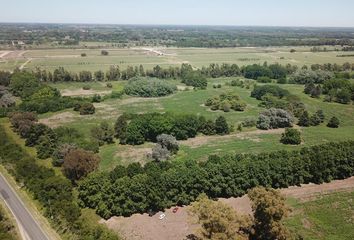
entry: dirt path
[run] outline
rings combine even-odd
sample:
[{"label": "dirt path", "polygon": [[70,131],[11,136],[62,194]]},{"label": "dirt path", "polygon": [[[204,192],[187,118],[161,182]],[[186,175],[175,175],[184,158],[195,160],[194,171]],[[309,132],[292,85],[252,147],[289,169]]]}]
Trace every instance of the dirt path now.
[{"label": "dirt path", "polygon": [[32,61],[32,58],[28,58],[30,59],[26,59],[28,60],[20,66],[19,69],[22,70],[28,63]]},{"label": "dirt path", "polygon": [[[102,220],[101,222],[106,224],[111,229],[118,232],[127,239],[132,240],[163,240],[167,239],[172,240],[178,240],[182,239],[187,235],[194,232],[198,225],[194,224],[188,215],[187,211],[189,207],[180,207],[176,214],[172,212],[172,208],[165,211],[166,216],[163,220],[159,220],[159,216],[161,212],[151,217],[146,214],[135,214],[132,216],[127,218],[121,217],[113,217],[106,221]],[[354,190],[354,177],[348,179],[333,181],[332,182],[319,185],[311,184],[302,185],[301,187],[291,187],[286,189],[282,189],[281,192],[287,197],[292,197],[304,201],[312,199],[317,196],[323,194],[340,191],[347,191]],[[239,198],[218,199],[228,204],[234,208],[237,211],[243,214],[251,214],[251,207],[249,199],[246,195]]]},{"label": "dirt path", "polygon": [[6,52],[1,52],[0,54],[0,58],[4,58],[4,57],[12,52],[13,51],[4,51]]}]

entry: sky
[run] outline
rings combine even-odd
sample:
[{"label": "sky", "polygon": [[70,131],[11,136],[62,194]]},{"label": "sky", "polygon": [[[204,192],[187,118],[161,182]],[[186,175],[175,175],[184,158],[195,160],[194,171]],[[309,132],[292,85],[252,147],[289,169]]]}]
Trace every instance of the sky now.
[{"label": "sky", "polygon": [[354,27],[354,0],[238,0],[57,0],[53,1],[47,0],[0,0],[0,22],[79,23],[126,24],[150,24],[173,25],[221,25],[244,26],[292,26],[337,27]]}]

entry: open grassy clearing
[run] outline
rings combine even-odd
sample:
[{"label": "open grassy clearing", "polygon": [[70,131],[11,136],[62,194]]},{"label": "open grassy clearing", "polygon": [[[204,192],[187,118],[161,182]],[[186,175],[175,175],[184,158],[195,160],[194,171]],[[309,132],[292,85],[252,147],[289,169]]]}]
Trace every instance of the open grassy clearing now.
[{"label": "open grassy clearing", "polygon": [[[250,97],[251,89],[228,86],[225,84],[235,78],[221,78],[217,79],[209,79],[209,84],[207,90],[182,90],[170,96],[158,98],[142,98],[125,96],[121,99],[109,99],[100,103],[95,103],[96,114],[88,116],[82,116],[71,110],[67,110],[55,113],[48,113],[40,116],[41,121],[51,126],[55,127],[63,125],[75,128],[89,137],[91,128],[105,120],[113,124],[118,116],[123,113],[169,112],[197,114],[213,120],[222,114],[232,124],[236,127],[240,122],[250,118],[257,118],[259,112],[263,110],[258,105],[260,101]],[[324,102],[323,99],[314,99],[303,93],[303,86],[286,84],[281,87],[300,97],[308,110],[313,113],[321,108],[326,116],[326,122],[318,127],[301,128],[302,135],[304,142],[299,146],[282,145],[279,141],[282,129],[274,131],[261,131],[254,128],[244,128],[242,133],[234,133],[230,136],[214,137],[198,136],[197,138],[181,142],[181,149],[176,158],[182,160],[190,158],[201,160],[206,159],[209,154],[222,153],[238,153],[272,151],[283,149],[292,149],[331,141],[354,140],[354,109],[352,105]],[[100,154],[102,159],[101,169],[108,170],[119,164],[127,165],[132,162],[144,162],[148,160],[146,156],[153,144],[145,144],[141,146],[123,146],[116,143],[101,147]],[[221,111],[212,111],[203,105],[206,99],[229,91],[235,91],[248,105],[246,111],[225,113]],[[62,83],[53,85],[62,91],[69,90],[74,91],[82,88],[85,83]],[[331,116],[337,116],[342,121],[339,129],[331,129],[324,126]],[[104,83],[89,83],[93,90],[99,92],[106,88]],[[122,89],[125,82],[113,82],[113,89]],[[183,88],[183,84],[175,80],[170,81]],[[213,88],[213,84],[222,84],[222,88]]]},{"label": "open grassy clearing", "polygon": [[350,240],[354,238],[354,191],[351,192],[335,193],[328,195],[322,196],[316,199],[305,202],[302,202],[298,200],[290,200],[289,202],[294,209],[291,217],[287,221],[287,225],[292,231],[301,235],[305,239],[313,240],[317,239],[326,240]]},{"label": "open grassy clearing", "polygon": [[[272,63],[277,62],[284,65],[289,63],[298,66],[315,64],[334,63],[341,64],[354,61],[354,57],[336,57],[344,52],[333,51],[329,52],[311,52],[309,47],[289,47],[225,48],[141,48],[108,48],[109,56],[102,56],[100,49],[60,49],[38,50],[30,50],[23,52],[23,54],[11,54],[0,61],[0,70],[12,70],[16,67],[19,67],[28,60],[30,60],[24,67],[24,69],[34,69],[37,67],[52,71],[60,66],[64,67],[68,70],[74,72],[85,70],[95,71],[100,70],[108,70],[109,66],[114,64],[119,65],[123,68],[129,65],[136,66],[142,64],[146,69],[150,69],[156,65],[164,67],[179,65],[186,62],[191,64],[195,67],[200,67],[208,65],[212,62],[219,63],[235,63],[241,66],[250,64],[267,62]],[[296,49],[296,53],[289,53],[292,48]],[[86,53],[87,57],[81,57],[81,53]],[[354,52],[345,52],[345,54],[353,54]],[[334,47],[328,47],[329,50]]]}]

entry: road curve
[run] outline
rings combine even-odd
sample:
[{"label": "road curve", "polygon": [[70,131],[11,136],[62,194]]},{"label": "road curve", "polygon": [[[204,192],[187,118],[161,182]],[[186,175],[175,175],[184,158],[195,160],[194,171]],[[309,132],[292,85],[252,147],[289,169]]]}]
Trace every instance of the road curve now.
[{"label": "road curve", "polygon": [[26,208],[21,200],[15,192],[1,173],[0,174],[0,195],[4,200],[7,206],[15,217],[21,231],[24,239],[35,240],[49,240],[49,239],[40,226]]}]

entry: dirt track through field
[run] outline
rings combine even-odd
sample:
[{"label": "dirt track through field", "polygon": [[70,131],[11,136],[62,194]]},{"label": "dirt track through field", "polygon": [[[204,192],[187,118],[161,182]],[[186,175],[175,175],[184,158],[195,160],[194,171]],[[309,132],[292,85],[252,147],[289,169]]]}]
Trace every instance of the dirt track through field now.
[{"label": "dirt track through field", "polygon": [[[180,207],[176,214],[172,212],[172,208],[165,211],[166,217],[162,220],[159,219],[160,212],[150,218],[147,214],[135,214],[132,216],[127,218],[121,217],[113,217],[106,221],[102,220],[101,222],[106,224],[111,229],[118,232],[127,239],[132,240],[167,240],[180,240],[189,234],[194,232],[198,226],[192,222],[194,221],[188,215],[187,211],[189,207]],[[311,184],[302,185],[301,187],[290,187],[286,189],[281,189],[281,192],[287,197],[295,198],[301,201],[307,201],[324,194],[342,191],[354,191],[354,177],[348,179],[332,181],[332,182],[319,185]],[[233,207],[237,212],[244,214],[251,214],[251,206],[248,198],[245,194],[245,196],[238,198],[218,199],[221,201]]]}]

